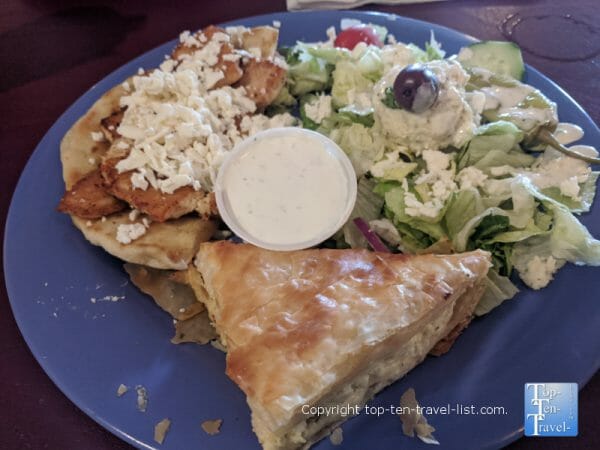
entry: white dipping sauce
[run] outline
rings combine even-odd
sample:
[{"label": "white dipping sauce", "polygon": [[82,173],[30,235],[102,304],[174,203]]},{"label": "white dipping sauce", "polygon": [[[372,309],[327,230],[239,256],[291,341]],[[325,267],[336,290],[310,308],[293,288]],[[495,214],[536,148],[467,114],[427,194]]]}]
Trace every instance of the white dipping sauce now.
[{"label": "white dipping sauce", "polygon": [[219,207],[223,218],[237,235],[254,244],[268,248],[286,250],[309,247],[326,239],[336,232],[346,220],[354,204],[356,193],[356,180],[349,161],[336,145],[323,136],[305,130],[287,129],[270,130],[250,138],[242,144],[243,148],[223,166],[219,181],[225,212]]},{"label": "white dipping sauce", "polygon": [[566,145],[570,144],[577,141],[581,139],[584,135],[582,128],[577,125],[570,123],[562,122],[558,124],[554,134],[559,143]]}]

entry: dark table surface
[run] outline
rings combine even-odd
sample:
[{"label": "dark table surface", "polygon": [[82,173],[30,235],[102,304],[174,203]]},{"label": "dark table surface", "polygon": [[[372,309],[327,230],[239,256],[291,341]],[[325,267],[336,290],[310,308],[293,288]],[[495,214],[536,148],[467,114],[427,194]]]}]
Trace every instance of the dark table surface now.
[{"label": "dark table surface", "polygon": [[[98,80],[134,57],[177,36],[180,31],[251,15],[285,10],[285,0],[160,1],[156,0],[103,1],[35,0],[22,1],[3,0],[0,10],[0,140],[0,226],[3,231],[10,199],[21,171],[39,140],[63,111]],[[455,0],[437,3],[395,6],[373,6],[362,8],[391,12],[448,26],[481,39],[503,39],[503,32],[525,45],[524,54],[526,61],[556,81],[586,109],[596,123],[600,123],[600,5],[597,0],[558,1],[554,0]],[[2,276],[0,294],[0,449],[125,449],[130,447],[92,421],[67,399],[53,384],[33,358],[19,332],[10,309]],[[511,445],[510,449],[547,449],[600,448],[600,379],[597,374],[580,393],[579,420],[580,436],[575,438],[522,439]]]}]

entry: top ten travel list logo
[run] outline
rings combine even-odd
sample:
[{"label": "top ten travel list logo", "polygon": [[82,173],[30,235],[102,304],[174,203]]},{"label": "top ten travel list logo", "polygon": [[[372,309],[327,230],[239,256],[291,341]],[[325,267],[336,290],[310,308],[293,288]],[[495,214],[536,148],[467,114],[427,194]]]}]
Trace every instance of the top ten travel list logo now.
[{"label": "top ten travel list logo", "polygon": [[536,436],[540,437],[549,436],[557,437],[578,436],[578,388],[577,383],[526,383],[524,391],[524,432],[525,436]]}]

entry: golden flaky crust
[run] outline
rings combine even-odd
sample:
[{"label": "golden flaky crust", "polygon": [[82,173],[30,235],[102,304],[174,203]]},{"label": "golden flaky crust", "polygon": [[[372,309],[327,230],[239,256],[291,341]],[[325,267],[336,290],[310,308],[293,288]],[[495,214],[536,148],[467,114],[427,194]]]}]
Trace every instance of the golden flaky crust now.
[{"label": "golden flaky crust", "polygon": [[[150,223],[148,230],[142,237],[126,245],[119,243],[116,239],[117,229],[120,224],[129,224],[128,211],[108,215],[105,220],[90,220],[70,214],[74,224],[92,244],[100,246],[113,255],[127,262],[145,265],[156,268],[181,270],[186,268],[197,251],[199,244],[209,239],[216,228],[215,223],[196,217],[190,216],[159,223]],[[65,186],[67,190],[71,189],[76,183],[99,167],[103,156],[109,149],[109,141],[96,142],[92,139],[91,132],[101,132],[101,120],[120,110],[119,101],[120,97],[125,94],[124,88],[120,85],[105,93],[68,131],[61,142],[61,157]]]},{"label": "golden flaky crust", "polygon": [[[245,392],[252,411],[254,428],[265,448],[288,448],[291,444],[285,433],[308,418],[298,410],[305,404],[313,405],[325,400],[330,392],[348,383],[379,361],[388,361],[393,373],[382,381],[372,382],[374,391],[365,390],[365,395],[370,396],[405,373],[421,361],[436,343],[470,316],[479,298],[465,294],[481,285],[490,267],[489,253],[478,251],[462,254],[438,256],[433,255],[411,256],[375,253],[364,250],[310,250],[294,252],[271,252],[248,245],[220,242],[201,244],[196,263],[208,294],[206,304],[217,331],[228,348],[227,373]],[[302,438],[309,442],[320,430],[314,430]]]}]

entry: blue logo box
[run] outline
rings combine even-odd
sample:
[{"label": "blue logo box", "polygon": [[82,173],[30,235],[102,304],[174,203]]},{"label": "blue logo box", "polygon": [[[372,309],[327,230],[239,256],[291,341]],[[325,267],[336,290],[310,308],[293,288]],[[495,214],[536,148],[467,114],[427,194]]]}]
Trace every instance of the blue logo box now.
[{"label": "blue logo box", "polygon": [[524,389],[524,436],[551,437],[573,437],[578,435],[578,383],[526,383]]}]

